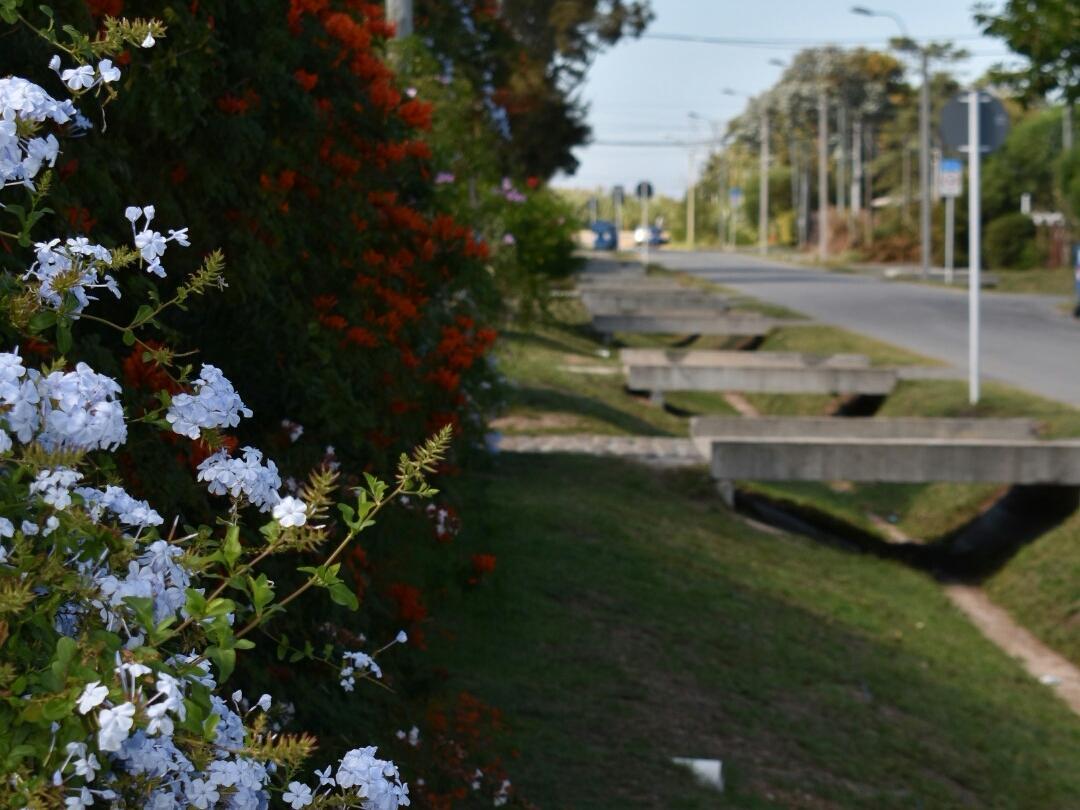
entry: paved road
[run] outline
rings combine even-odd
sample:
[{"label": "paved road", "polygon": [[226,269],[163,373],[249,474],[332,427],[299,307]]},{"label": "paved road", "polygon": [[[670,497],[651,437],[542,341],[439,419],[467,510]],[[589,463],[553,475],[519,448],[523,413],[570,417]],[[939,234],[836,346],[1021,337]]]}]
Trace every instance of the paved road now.
[{"label": "paved road", "polygon": [[[959,369],[967,369],[967,297],[964,292],[852,274],[840,274],[766,261],[755,257],[702,251],[690,252],[660,252],[655,259],[673,269],[686,270],[749,295],[799,311],[819,321],[860,332],[946,362]],[[1080,323],[1058,310],[1062,299],[1053,296],[991,293],[982,295],[983,350],[982,359],[984,377],[997,379],[1050,398],[1080,406]]]}]

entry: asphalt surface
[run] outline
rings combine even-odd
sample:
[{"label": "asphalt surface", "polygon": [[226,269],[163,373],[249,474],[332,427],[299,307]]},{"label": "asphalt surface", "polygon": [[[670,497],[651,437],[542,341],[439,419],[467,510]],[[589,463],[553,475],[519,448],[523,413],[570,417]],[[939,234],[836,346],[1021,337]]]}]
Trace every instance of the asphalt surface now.
[{"label": "asphalt surface", "polygon": [[[768,302],[794,309],[816,320],[862,333],[940,360],[966,372],[968,365],[968,300],[966,291],[937,288],[920,284],[798,267],[748,256],[715,252],[657,251],[651,259],[675,270],[684,270]],[[1055,400],[1080,407],[1080,323],[1061,310],[1062,298],[1044,295],[985,293],[981,297],[982,344],[981,359],[983,379],[999,380]]]}]

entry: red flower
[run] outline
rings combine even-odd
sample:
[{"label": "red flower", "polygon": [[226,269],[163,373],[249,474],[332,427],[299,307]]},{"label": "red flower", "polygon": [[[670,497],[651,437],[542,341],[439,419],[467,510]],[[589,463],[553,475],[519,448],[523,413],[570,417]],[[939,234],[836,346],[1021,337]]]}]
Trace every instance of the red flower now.
[{"label": "red flower", "polygon": [[303,69],[297,69],[294,73],[294,78],[306,92],[311,92],[317,84],[319,78],[316,73],[309,72]]},{"label": "red flower", "polygon": [[431,103],[415,99],[402,104],[398,111],[399,117],[409,126],[416,129],[431,130],[433,108]]}]

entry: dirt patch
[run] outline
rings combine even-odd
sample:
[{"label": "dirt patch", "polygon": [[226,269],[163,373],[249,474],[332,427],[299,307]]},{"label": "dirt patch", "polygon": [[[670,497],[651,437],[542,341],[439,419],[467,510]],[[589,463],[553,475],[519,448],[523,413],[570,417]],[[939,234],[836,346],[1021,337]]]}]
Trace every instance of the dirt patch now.
[{"label": "dirt patch", "polygon": [[491,428],[497,431],[508,433],[522,433],[534,431],[548,431],[578,427],[579,419],[575,414],[552,412],[537,413],[502,416],[490,422]]}]

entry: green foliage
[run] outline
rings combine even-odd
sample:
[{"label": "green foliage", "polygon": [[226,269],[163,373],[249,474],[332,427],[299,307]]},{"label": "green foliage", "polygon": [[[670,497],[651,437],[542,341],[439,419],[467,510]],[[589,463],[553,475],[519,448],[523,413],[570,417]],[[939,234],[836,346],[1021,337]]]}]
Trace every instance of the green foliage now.
[{"label": "green foliage", "polygon": [[1035,247],[1036,227],[1030,217],[1018,212],[1003,215],[989,222],[985,229],[983,247],[988,267],[996,269],[1028,269],[1040,263]]},{"label": "green foliage", "polygon": [[994,80],[1008,82],[1030,98],[1037,98],[1059,90],[1072,102],[1080,98],[1080,55],[1075,46],[1080,36],[1080,7],[1068,0],[1008,0],[1000,10],[982,2],[977,8],[976,20],[988,35],[1002,38],[1011,49],[1027,59],[1027,65],[1017,70],[998,66],[994,73]]}]

